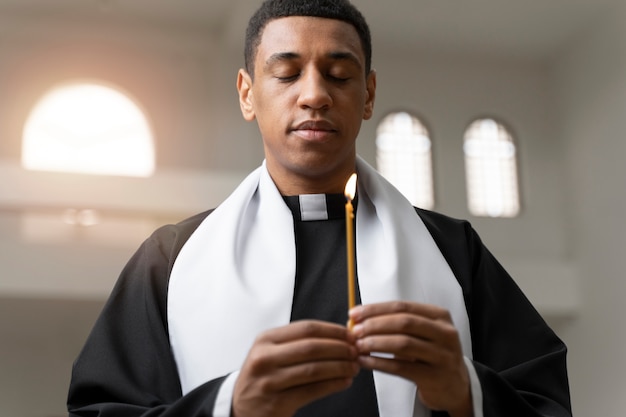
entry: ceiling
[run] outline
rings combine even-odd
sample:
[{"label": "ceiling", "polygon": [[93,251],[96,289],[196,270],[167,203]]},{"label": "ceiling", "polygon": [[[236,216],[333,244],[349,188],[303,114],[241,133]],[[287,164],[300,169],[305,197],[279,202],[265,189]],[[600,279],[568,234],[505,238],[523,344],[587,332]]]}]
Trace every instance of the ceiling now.
[{"label": "ceiling", "polygon": [[[570,41],[607,13],[622,0],[386,0],[353,0],[369,21],[377,45],[410,45],[447,50],[471,50],[537,59],[546,58]],[[0,0],[0,22],[18,22],[22,26],[30,22],[57,22],[61,24],[96,21],[103,23],[127,24],[209,32],[229,41],[240,42],[248,18],[261,0],[19,0]]]}]

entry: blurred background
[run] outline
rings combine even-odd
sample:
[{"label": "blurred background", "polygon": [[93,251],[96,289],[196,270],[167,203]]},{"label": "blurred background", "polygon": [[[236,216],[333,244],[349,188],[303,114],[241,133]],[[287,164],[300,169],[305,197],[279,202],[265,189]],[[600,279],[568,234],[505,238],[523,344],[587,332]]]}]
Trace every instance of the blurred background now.
[{"label": "blurred background", "polygon": [[[256,126],[241,119],[235,87],[236,72],[243,64],[243,36],[248,18],[261,2],[254,0],[0,0],[0,417],[54,417],[66,415],[65,403],[72,364],[125,262],[154,228],[217,205],[264,157]],[[626,225],[623,214],[626,209],[626,3],[622,0],[473,0],[462,2],[446,0],[354,0],[370,23],[374,41],[373,67],[379,72],[375,117],[362,126],[358,152],[374,166],[377,161],[377,129],[389,113],[400,111],[416,116],[428,130],[432,161],[434,210],[468,219],[570,349],[569,366],[574,414],[621,417],[626,406],[626,375],[624,318]],[[113,88],[140,109],[148,148],[139,151],[148,156],[145,171],[107,175],[87,171],[62,172],[64,168],[36,166],[55,152],[38,142],[36,132],[52,135],[49,121],[63,118],[57,115],[36,117],[56,87],[88,82]],[[465,134],[472,122],[484,117],[502,122],[515,142],[520,210],[510,217],[479,216],[468,208]],[[138,150],[129,146],[109,149],[107,144],[91,150],[119,162]],[[77,147],[71,128],[53,126],[63,138],[64,155]],[[115,126],[102,133],[101,141],[126,137]],[[74,120],[95,125],[78,107],[69,113]],[[41,151],[28,159],[31,148]],[[105,118],[115,111],[101,110]]]}]

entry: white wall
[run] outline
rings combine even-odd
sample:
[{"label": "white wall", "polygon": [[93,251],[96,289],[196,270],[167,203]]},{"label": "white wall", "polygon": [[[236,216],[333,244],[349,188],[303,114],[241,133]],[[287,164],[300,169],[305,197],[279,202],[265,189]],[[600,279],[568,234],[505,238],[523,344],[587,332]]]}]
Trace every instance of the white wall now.
[{"label": "white wall", "polygon": [[626,16],[626,6],[595,28],[585,33],[556,61],[553,78],[559,100],[561,149],[567,160],[568,190],[567,230],[569,251],[580,265],[582,301],[579,318],[561,329],[561,334],[570,346],[570,369],[572,394],[578,415],[622,416],[626,407],[626,363],[623,354],[626,349],[625,314],[623,298],[626,294],[626,273],[624,267],[624,256],[626,252],[626,172],[624,161],[626,154],[626,28],[623,23]]},{"label": "white wall", "polygon": [[[569,344],[575,411],[580,416],[596,410],[607,416],[621,416],[622,397],[613,394],[624,386],[618,352],[624,348],[617,297],[625,291],[619,261],[624,239],[619,214],[625,203],[618,161],[626,147],[621,137],[624,108],[624,34],[617,18],[609,25],[604,25],[550,63],[434,51],[426,49],[396,50],[389,45],[375,45],[374,67],[378,70],[378,95],[375,118],[363,125],[358,151],[373,163],[375,125],[387,112],[398,109],[413,110],[423,117],[433,134],[438,211],[467,219],[461,143],[463,131],[474,116],[497,116],[509,123],[518,139],[524,208],[521,217],[511,220],[471,219],[489,247],[516,276]],[[120,28],[116,31],[85,27],[78,42],[72,30],[56,27],[45,30],[17,23],[12,30],[3,25],[5,41],[0,44],[0,166],[16,176],[21,126],[37,96],[56,81],[79,77],[107,79],[127,90],[141,102],[152,118],[157,138],[159,170],[171,174],[166,181],[146,183],[146,187],[162,187],[164,203],[177,188],[189,188],[195,195],[204,193],[202,175],[239,178],[259,163],[263,151],[254,125],[241,121],[234,87],[235,73],[241,62],[241,51],[226,48],[206,33]],[[32,194],[12,191],[12,181],[0,180],[0,195],[16,195],[14,203],[0,198],[0,264],[4,266],[0,283],[0,331],[10,342],[0,343],[0,415],[10,417],[63,415],[70,365],[119,270],[150,227],[127,228],[112,239],[104,239],[97,229],[78,231],[47,224],[46,240],[26,235],[22,204]],[[153,213],[116,211],[123,220],[151,225],[189,214],[204,202],[210,206],[226,192],[222,189],[191,203],[192,209],[163,213],[156,197]],[[81,192],[80,202],[98,201],[117,186],[94,181],[93,197]],[[59,177],[38,178],[22,182],[36,191],[59,183]],[[47,291],[37,291],[27,282],[35,278],[46,281]],[[51,221],[55,207],[35,211]],[[577,277],[582,276],[584,295],[579,306]],[[73,293],[62,287],[87,288]],[[167,182],[182,174],[180,184]]]}]

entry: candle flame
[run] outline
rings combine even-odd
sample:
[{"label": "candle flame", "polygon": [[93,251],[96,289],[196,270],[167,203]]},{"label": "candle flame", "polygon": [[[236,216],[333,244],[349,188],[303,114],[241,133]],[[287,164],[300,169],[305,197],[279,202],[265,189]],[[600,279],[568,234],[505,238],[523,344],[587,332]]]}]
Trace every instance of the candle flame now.
[{"label": "candle flame", "polygon": [[353,200],[355,195],[356,191],[357,173],[353,173],[350,177],[346,184],[345,191],[345,195],[347,199],[352,200]]}]

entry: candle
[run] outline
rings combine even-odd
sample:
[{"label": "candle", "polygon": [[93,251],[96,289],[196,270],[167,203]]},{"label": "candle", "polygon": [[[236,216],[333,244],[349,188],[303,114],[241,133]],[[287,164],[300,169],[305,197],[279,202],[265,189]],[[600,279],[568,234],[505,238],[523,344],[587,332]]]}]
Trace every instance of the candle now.
[{"label": "candle", "polygon": [[[346,236],[347,254],[348,296],[348,309],[355,307],[355,261],[354,240],[353,225],[354,213],[352,203],[356,190],[356,183],[357,177],[355,173],[353,173],[346,184],[345,190],[345,194],[347,201],[345,206],[346,218]],[[352,320],[350,320],[348,326],[351,329],[353,325]]]}]

